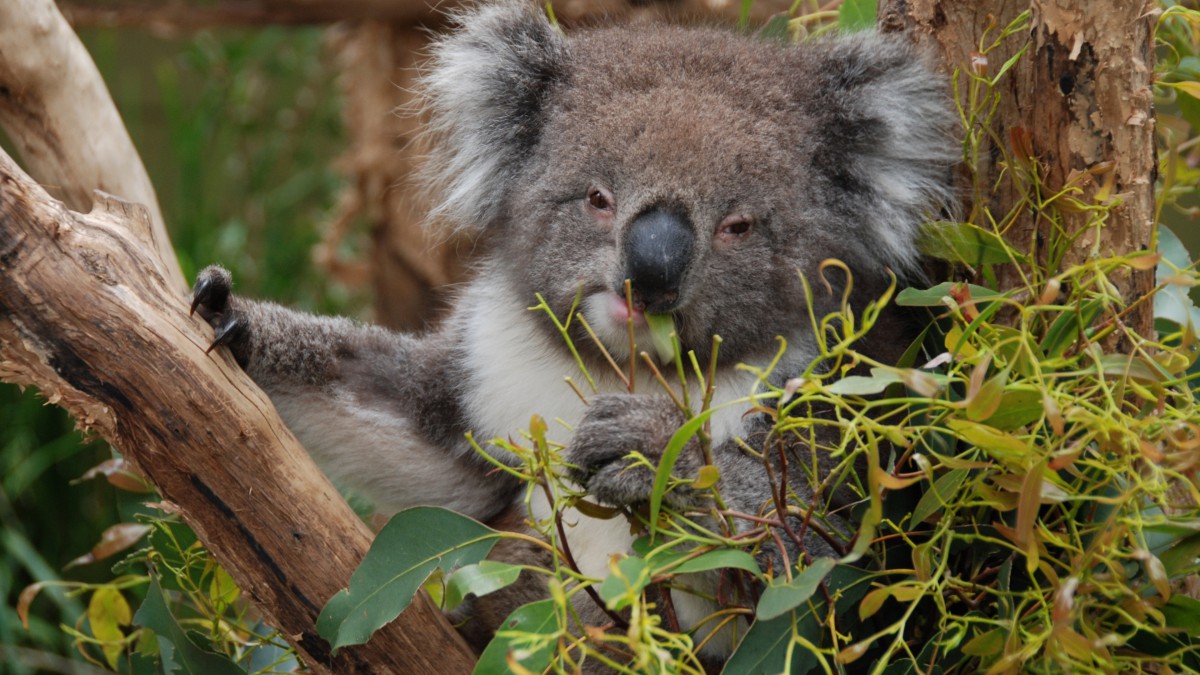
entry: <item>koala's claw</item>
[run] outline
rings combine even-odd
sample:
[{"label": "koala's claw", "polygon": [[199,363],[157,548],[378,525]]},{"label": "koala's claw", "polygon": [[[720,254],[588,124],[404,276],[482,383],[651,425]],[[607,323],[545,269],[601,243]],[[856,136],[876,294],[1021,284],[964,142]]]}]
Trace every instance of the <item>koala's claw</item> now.
[{"label": "koala's claw", "polygon": [[228,307],[232,283],[232,276],[228,271],[218,266],[210,266],[205,268],[199,273],[193,288],[193,297],[190,307],[190,315],[195,313],[199,308],[202,318],[209,320],[215,316],[223,314]]},{"label": "koala's claw", "polygon": [[209,353],[218,346],[228,346],[233,344],[246,333],[247,323],[239,313],[232,311],[224,313],[213,325],[214,329],[214,339],[210,346],[205,350]]},{"label": "koala's claw", "polygon": [[214,339],[205,352],[210,353],[219,346],[228,347],[239,364],[245,367],[248,361],[250,334],[250,322],[241,307],[234,302],[231,292],[232,276],[228,271],[218,266],[210,266],[203,269],[198,275],[193,288],[193,296],[190,307],[190,314],[199,314],[214,330]]}]

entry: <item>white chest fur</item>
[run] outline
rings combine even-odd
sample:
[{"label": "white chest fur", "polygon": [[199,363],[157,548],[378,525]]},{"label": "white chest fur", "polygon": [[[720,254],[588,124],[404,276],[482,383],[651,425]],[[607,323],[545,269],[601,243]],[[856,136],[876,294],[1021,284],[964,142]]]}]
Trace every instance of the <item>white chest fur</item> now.
[{"label": "white chest fur", "polygon": [[[501,287],[476,285],[467,290],[458,320],[472,322],[464,327],[468,386],[464,398],[474,434],[482,442],[494,437],[518,439],[535,413],[547,421],[549,441],[566,445],[570,438],[570,430],[586,412],[586,405],[564,380],[569,377],[587,394],[586,379],[564,344],[556,344],[536,322],[550,320],[545,315],[527,310]],[[632,541],[628,525],[623,519],[597,520],[572,510],[562,515],[570,549],[583,574],[600,580],[608,575],[611,556],[628,552]],[[741,433],[743,414],[754,404],[736,402],[752,393],[756,378],[752,373],[728,368],[718,375],[712,407],[719,409],[713,414],[711,432],[715,445]],[[712,605],[692,596],[677,597],[676,608],[682,626],[695,625],[712,611]],[[600,393],[626,391],[621,381],[610,372],[591,372]],[[541,521],[552,516],[552,509],[540,490],[535,492],[530,516]],[[661,387],[642,370],[635,387],[638,392],[661,392]],[[692,402],[699,402],[703,396],[698,382],[691,382]],[[729,639],[709,641],[718,652],[730,649]]]}]

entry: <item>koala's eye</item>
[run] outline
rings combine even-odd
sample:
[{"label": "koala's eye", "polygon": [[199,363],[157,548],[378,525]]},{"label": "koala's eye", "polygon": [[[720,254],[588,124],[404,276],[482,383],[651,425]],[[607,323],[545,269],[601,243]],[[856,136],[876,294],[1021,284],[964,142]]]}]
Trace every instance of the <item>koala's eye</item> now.
[{"label": "koala's eye", "polygon": [[718,241],[726,243],[731,243],[743,238],[749,234],[752,228],[753,222],[752,218],[743,214],[734,214],[728,216],[721,221],[716,230],[716,237]]},{"label": "koala's eye", "polygon": [[594,210],[609,213],[615,211],[615,201],[611,193],[604,189],[597,187],[589,188],[587,195],[587,202],[589,207]]}]

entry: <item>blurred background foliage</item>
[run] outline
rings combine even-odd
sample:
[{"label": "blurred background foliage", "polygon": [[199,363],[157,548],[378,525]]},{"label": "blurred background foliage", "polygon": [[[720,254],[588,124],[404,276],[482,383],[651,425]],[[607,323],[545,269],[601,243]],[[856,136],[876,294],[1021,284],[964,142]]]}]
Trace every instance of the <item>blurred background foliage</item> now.
[{"label": "blurred background foliage", "polygon": [[[177,39],[159,39],[142,30],[88,29],[80,33],[106,81],[154,183],[185,275],[191,278],[200,267],[217,261],[234,271],[241,292],[316,311],[365,316],[368,305],[366,295],[329,282],[309,259],[342,181],[335,169],[335,159],[345,146],[333,65],[323,52],[324,30],[317,28],[270,28],[262,30],[204,31]],[[88,582],[111,580],[114,558],[63,570],[66,564],[89,551],[106,528],[130,518],[146,496],[117,490],[102,479],[77,481],[86,470],[112,457],[111,449],[102,441],[88,442],[61,408],[45,405],[36,392],[0,384],[0,527],[0,671],[4,673],[73,672],[83,666],[61,659],[74,651],[72,639],[59,625],[74,626],[84,613],[85,602],[49,587],[34,602],[26,631],[14,613],[20,591],[32,582],[62,578]]]}]

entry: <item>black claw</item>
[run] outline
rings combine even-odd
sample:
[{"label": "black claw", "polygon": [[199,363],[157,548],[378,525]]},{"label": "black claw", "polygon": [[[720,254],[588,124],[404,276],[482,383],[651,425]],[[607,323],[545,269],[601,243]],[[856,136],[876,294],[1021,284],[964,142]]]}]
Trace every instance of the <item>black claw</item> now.
[{"label": "black claw", "polygon": [[246,324],[237,314],[226,314],[214,328],[214,339],[212,343],[205,352],[209,353],[214,349],[219,346],[231,344],[245,333]]},{"label": "black claw", "polygon": [[190,314],[194,314],[199,308],[204,319],[211,321],[214,315],[218,315],[226,311],[229,303],[231,280],[229,273],[223,269],[215,266],[211,266],[201,271],[193,288],[193,297],[190,308]]},{"label": "black claw", "polygon": [[196,308],[206,301],[212,283],[206,278],[197,279],[193,292],[193,298],[190,305],[189,316],[194,315]]}]

